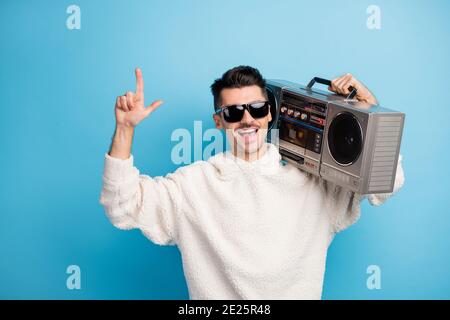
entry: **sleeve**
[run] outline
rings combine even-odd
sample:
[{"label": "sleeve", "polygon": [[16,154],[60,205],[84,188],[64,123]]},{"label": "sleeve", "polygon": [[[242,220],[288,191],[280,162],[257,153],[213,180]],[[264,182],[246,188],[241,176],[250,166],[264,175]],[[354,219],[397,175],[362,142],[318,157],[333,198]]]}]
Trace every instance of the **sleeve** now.
[{"label": "sleeve", "polygon": [[402,165],[402,160],[403,158],[401,154],[399,156],[396,174],[393,191],[392,193],[388,193],[372,194],[367,195],[368,200],[371,205],[378,206],[384,203],[388,198],[397,193],[404,184],[404,171]]},{"label": "sleeve", "polygon": [[371,205],[378,206],[382,204],[393,195],[397,193],[404,183],[404,174],[402,164],[402,155],[399,155],[393,191],[389,193],[362,195],[349,190],[328,181],[322,181],[325,192],[325,197],[326,207],[329,214],[331,225],[331,229],[334,234],[347,228],[356,222],[360,216],[360,204],[363,199],[367,198]]},{"label": "sleeve", "polygon": [[103,179],[103,185],[100,197],[100,203],[104,206],[106,214],[113,225],[120,229],[128,230],[136,228],[141,230],[144,235],[153,242],[160,245],[176,245],[176,224],[181,204],[181,197],[180,188],[175,174],[169,174],[165,177],[159,177],[151,178],[145,175],[140,175],[139,170],[133,166],[133,156],[126,160],[116,159],[105,153]]}]

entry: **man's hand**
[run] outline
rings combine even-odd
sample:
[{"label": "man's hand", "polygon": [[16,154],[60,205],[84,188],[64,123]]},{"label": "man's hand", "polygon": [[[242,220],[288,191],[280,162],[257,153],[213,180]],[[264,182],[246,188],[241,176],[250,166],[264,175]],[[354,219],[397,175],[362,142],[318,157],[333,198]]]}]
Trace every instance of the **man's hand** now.
[{"label": "man's hand", "polygon": [[136,126],[152,112],[164,102],[161,100],[154,101],[151,105],[145,107],[144,102],[144,84],[141,70],[138,67],[135,71],[136,77],[136,92],[134,93],[129,91],[124,95],[117,97],[115,106],[116,126],[119,127],[133,128]]},{"label": "man's hand", "polygon": [[154,101],[151,105],[145,107],[144,102],[144,84],[141,70],[137,68],[135,71],[136,75],[136,93],[128,92],[122,96],[117,97],[115,108],[116,122],[116,127],[109,154],[112,157],[125,160],[130,158],[131,152],[132,141],[134,133],[134,127],[136,126],[152,112],[164,102],[161,100]]},{"label": "man's hand", "polygon": [[347,95],[350,93],[349,88],[351,86],[357,90],[357,94],[355,97],[357,100],[368,103],[374,105],[378,104],[378,102],[374,95],[360,82],[351,74],[347,74],[342,76],[334,79],[331,82],[331,86],[328,87],[329,90],[342,95]]}]

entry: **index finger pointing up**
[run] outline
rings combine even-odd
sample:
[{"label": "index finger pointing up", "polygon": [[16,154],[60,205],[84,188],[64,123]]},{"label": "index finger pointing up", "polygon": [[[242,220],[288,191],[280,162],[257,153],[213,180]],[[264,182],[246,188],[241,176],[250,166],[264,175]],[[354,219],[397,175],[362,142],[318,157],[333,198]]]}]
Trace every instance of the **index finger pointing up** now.
[{"label": "index finger pointing up", "polygon": [[137,68],[136,68],[135,72],[136,76],[136,94],[143,94],[144,87],[144,83],[142,75],[142,73],[141,69]]}]

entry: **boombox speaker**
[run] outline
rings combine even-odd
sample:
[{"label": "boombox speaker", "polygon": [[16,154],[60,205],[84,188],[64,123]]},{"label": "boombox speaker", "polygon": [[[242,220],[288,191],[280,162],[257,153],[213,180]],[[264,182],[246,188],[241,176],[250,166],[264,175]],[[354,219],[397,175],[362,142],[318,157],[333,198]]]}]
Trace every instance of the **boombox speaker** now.
[{"label": "boombox speaker", "polygon": [[392,192],[394,184],[405,117],[403,113],[375,105],[359,102],[353,99],[356,94],[356,89],[350,88],[351,94],[346,97],[313,88],[315,82],[327,85],[332,83],[328,80],[316,77],[306,86],[283,80],[267,80],[266,89],[271,107],[273,121],[269,124],[269,129],[278,129],[278,136],[277,141],[270,141],[273,134],[268,135],[269,141],[279,145],[280,153],[284,160],[307,172],[362,194],[385,193]]}]

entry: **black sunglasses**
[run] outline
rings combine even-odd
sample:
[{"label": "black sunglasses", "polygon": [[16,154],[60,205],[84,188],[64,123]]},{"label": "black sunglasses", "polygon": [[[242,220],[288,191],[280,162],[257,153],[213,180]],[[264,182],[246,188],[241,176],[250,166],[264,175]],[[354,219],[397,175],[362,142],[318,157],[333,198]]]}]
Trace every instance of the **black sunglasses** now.
[{"label": "black sunglasses", "polygon": [[254,119],[262,118],[268,115],[270,109],[270,105],[268,101],[262,101],[260,102],[255,102],[247,104],[232,105],[223,107],[219,109],[214,113],[218,114],[223,112],[223,116],[225,121],[231,123],[237,122],[241,121],[246,109]]}]

